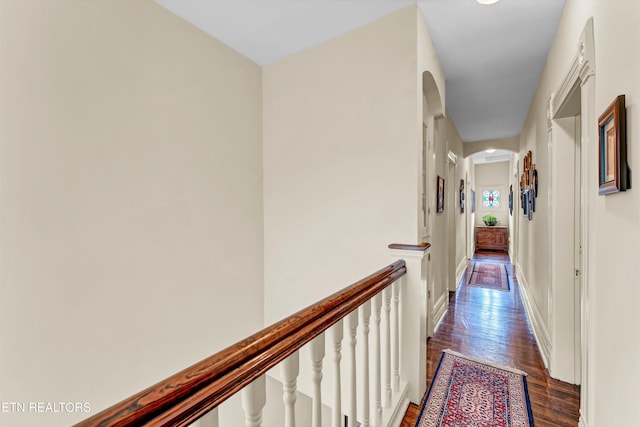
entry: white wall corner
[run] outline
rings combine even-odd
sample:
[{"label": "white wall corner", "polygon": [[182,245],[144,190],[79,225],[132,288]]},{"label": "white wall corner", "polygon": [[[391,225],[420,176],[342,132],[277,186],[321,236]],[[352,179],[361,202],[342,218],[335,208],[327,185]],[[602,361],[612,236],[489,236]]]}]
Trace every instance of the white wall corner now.
[{"label": "white wall corner", "polygon": [[540,313],[531,294],[530,287],[524,275],[521,267],[518,262],[516,265],[516,273],[518,282],[520,286],[520,291],[530,323],[532,327],[535,339],[543,360],[546,369],[549,369],[551,357],[551,342],[550,335],[544,323],[544,319]]},{"label": "white wall corner", "polygon": [[402,351],[400,357],[401,378],[409,383],[407,395],[408,399],[418,405],[426,391],[426,360],[427,320],[429,313],[427,302],[428,291],[427,286],[429,248],[422,250],[408,250],[390,248],[390,254],[397,259],[404,259],[407,270],[406,274],[400,279],[401,309],[401,338]]}]

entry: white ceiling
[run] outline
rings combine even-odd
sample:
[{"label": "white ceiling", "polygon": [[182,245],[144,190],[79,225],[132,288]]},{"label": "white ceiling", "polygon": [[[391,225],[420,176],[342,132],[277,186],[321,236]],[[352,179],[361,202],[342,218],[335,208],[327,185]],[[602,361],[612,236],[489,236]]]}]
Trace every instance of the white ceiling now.
[{"label": "white ceiling", "polygon": [[447,108],[464,142],[515,136],[519,134],[536,88],[565,0],[502,0],[491,6],[481,6],[473,0],[155,0],[160,4],[260,65],[266,65],[359,27],[416,2],[422,11],[446,78]]}]

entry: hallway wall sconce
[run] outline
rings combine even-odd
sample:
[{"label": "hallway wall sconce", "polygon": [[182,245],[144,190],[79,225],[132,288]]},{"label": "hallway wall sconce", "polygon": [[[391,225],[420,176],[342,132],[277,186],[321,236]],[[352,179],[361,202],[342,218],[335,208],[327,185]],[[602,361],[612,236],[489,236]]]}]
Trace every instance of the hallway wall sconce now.
[{"label": "hallway wall sconce", "polygon": [[619,95],[609,106],[599,118],[598,122],[599,134],[599,195],[606,195],[631,189],[630,171],[627,160],[626,127],[626,118],[625,95]]}]

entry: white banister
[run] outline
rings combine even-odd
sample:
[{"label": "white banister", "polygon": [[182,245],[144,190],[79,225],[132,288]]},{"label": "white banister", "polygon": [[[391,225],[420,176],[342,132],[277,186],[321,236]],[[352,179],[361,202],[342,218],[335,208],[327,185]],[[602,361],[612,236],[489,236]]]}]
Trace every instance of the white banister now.
[{"label": "white banister", "polygon": [[362,427],[370,427],[370,396],[369,381],[370,377],[369,364],[369,325],[371,313],[371,303],[370,300],[364,303],[359,309],[362,325],[362,338],[361,342],[362,346],[362,363],[361,361],[362,392],[361,402],[362,408]]},{"label": "white banister", "polygon": [[356,372],[356,346],[357,340],[356,335],[358,324],[358,310],[355,310],[348,315],[346,324],[348,329],[350,354],[348,370],[350,374],[349,383],[349,400],[348,417],[349,427],[356,426],[357,414],[357,395]]},{"label": "white banister", "polygon": [[262,410],[266,403],[266,385],[265,376],[263,375],[243,389],[241,391],[242,407],[245,412],[245,423],[247,427],[261,427],[262,423]]},{"label": "white banister", "polygon": [[390,408],[392,395],[391,384],[391,288],[388,287],[383,290],[384,308],[384,315],[385,319],[384,324],[384,332],[385,340],[384,351],[385,355],[382,375],[384,379],[385,389],[385,399],[384,404],[385,408]]},{"label": "white banister", "polygon": [[373,402],[372,425],[376,427],[380,427],[382,420],[381,389],[381,341],[380,337],[381,309],[382,296],[379,292],[372,300],[373,304],[373,366],[371,370],[373,383]]},{"label": "white banister", "polygon": [[[77,427],[88,427],[112,423],[126,427],[136,427],[152,417],[155,424],[176,425],[191,422],[190,427],[217,427],[221,424],[252,427],[273,426],[296,427],[296,423],[304,427],[398,427],[409,404],[409,392],[413,374],[420,370],[406,364],[415,358],[417,342],[412,338],[415,309],[422,301],[412,289],[423,290],[420,284],[402,280],[410,274],[407,261],[398,260],[355,283],[263,329],[145,390],[143,395],[152,397],[141,404],[137,393],[83,421]],[[421,277],[422,273],[413,259],[411,277]],[[310,359],[303,360],[303,372],[300,371],[300,351],[305,355],[308,348]],[[327,366],[323,365],[328,345],[331,356]],[[325,375],[330,376],[330,384],[321,384]],[[391,249],[413,245],[390,245]],[[342,364],[344,345],[346,362]]]},{"label": "white banister", "polygon": [[297,383],[297,378],[299,374],[299,352],[296,351],[281,363],[281,367],[283,386],[283,399],[285,406],[285,427],[295,427],[295,407]]},{"label": "white banister", "polygon": [[321,388],[322,375],[322,362],[325,355],[325,336],[323,332],[315,338],[310,344],[312,368],[313,373],[312,377],[313,383],[312,419],[312,427],[322,427],[321,411],[322,409]]},{"label": "white banister", "polygon": [[332,413],[332,427],[343,427],[341,404],[341,382],[340,365],[342,356],[341,355],[341,344],[343,337],[343,321],[340,320],[328,330],[330,341],[333,345],[334,376],[333,385],[333,393],[334,395]]},{"label": "white banister", "polygon": [[399,389],[400,378],[399,371],[399,367],[400,359],[399,361],[400,335],[399,312],[399,304],[400,300],[399,296],[400,290],[400,281],[397,281],[392,284],[392,295],[393,293],[392,302],[392,329],[391,333],[392,337],[392,360],[393,368],[392,379],[393,391],[398,393]]}]

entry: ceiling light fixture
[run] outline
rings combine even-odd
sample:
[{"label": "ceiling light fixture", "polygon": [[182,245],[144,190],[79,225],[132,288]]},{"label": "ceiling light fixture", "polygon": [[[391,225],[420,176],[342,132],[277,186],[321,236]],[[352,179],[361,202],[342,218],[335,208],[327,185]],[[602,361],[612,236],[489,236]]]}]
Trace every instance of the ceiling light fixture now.
[{"label": "ceiling light fixture", "polygon": [[495,152],[497,150],[495,149],[488,149],[486,150],[485,151],[485,152],[490,154]]},{"label": "ceiling light fixture", "polygon": [[490,5],[495,3],[500,0],[476,0],[479,4],[484,5]]}]

